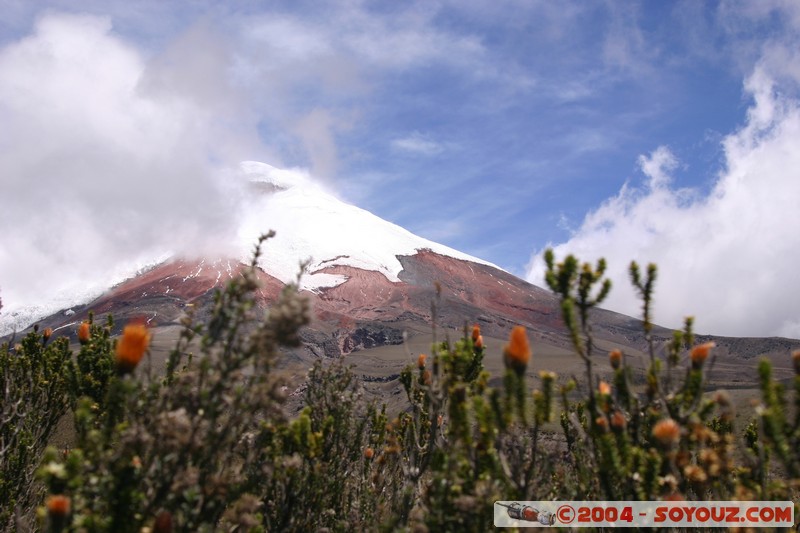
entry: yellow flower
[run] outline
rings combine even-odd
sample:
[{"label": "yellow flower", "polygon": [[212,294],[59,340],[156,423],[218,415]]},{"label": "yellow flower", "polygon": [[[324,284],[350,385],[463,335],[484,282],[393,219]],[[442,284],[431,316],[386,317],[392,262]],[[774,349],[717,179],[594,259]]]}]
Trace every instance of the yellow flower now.
[{"label": "yellow flower", "polygon": [[672,419],[668,418],[660,421],[654,426],[652,433],[655,438],[662,444],[665,446],[671,446],[677,444],[680,439],[681,429],[678,423]]},{"label": "yellow flower", "polygon": [[77,335],[79,340],[81,344],[85,344],[89,341],[90,337],[90,325],[88,321],[84,321],[79,326]]},{"label": "yellow flower", "polygon": [[140,361],[148,347],[150,339],[150,334],[147,328],[144,324],[129,324],[123,329],[123,334],[117,345],[116,352],[116,359],[117,367],[122,374],[133,371]]},{"label": "yellow flower", "polygon": [[504,355],[506,367],[511,368],[520,375],[524,373],[531,356],[531,350],[525,328],[522,326],[515,326],[512,330],[509,343],[504,350]]},{"label": "yellow flower", "polygon": [[715,342],[707,342],[693,347],[690,353],[690,359],[691,359],[693,368],[697,369],[701,368],[704,362],[707,358],[709,354],[711,349],[715,346]]},{"label": "yellow flower", "polygon": [[557,378],[557,374],[555,372],[544,370],[543,370],[539,372],[539,376],[542,381],[553,381]]},{"label": "yellow flower", "polygon": [[616,349],[609,352],[609,361],[613,369],[617,369],[620,367],[622,360],[622,354],[621,350]]}]

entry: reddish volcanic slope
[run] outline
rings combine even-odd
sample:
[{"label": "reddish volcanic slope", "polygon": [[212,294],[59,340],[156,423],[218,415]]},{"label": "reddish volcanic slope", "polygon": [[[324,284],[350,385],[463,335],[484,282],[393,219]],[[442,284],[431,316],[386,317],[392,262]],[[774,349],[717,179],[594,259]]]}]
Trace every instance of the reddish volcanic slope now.
[{"label": "reddish volcanic slope", "polygon": [[[232,278],[240,274],[245,265],[235,259],[210,261],[202,260],[174,260],[166,262],[118,285],[96,300],[81,309],[72,317],[72,321],[82,318],[82,314],[90,310],[99,315],[112,314],[121,320],[133,316],[145,318],[154,325],[165,325],[175,322],[188,304],[201,303]],[[275,278],[260,271],[259,278],[262,286],[259,290],[260,296],[266,301],[272,301],[277,297],[283,284]]]},{"label": "reddish volcanic slope", "polygon": [[[323,268],[320,272],[346,277],[346,281],[337,286],[306,293],[312,302],[314,321],[305,335],[312,344],[324,345],[323,353],[330,356],[378,345],[401,342],[403,330],[428,331],[431,323],[431,302],[438,300],[438,323],[443,326],[460,327],[466,322],[480,321],[489,334],[504,335],[503,330],[516,323],[524,324],[535,330],[554,332],[560,330],[556,301],[551,294],[493,267],[448,257],[429,251],[422,251],[412,256],[399,256],[403,267],[399,282],[392,282],[379,272],[338,265]],[[88,305],[74,308],[69,315],[59,314],[46,319],[41,324],[58,328],[81,320],[91,311],[100,316],[111,313],[120,321],[135,317],[144,317],[153,325],[163,326],[177,323],[188,304],[201,308],[212,301],[214,291],[246,267],[240,261],[224,259],[215,261],[201,260],[176,260],[166,262],[122,283]],[[283,285],[278,279],[259,271],[261,299],[266,306],[277,297]],[[437,284],[440,290],[440,298],[436,294]]]},{"label": "reddish volcanic slope", "polygon": [[[301,359],[322,356],[332,357],[368,348],[402,343],[405,335],[428,334],[432,320],[432,302],[436,302],[437,326],[459,329],[466,324],[479,323],[485,335],[504,339],[512,325],[525,325],[535,341],[558,347],[568,347],[570,342],[560,318],[559,304],[554,295],[494,267],[441,255],[426,249],[413,255],[397,256],[403,267],[397,283],[378,272],[340,265],[326,267],[318,271],[345,277],[346,281],[336,286],[305,293],[311,301],[314,314],[312,324],[303,331],[304,348],[295,354]],[[119,325],[131,318],[145,318],[151,326],[175,325],[190,305],[201,316],[210,308],[215,290],[247,267],[238,260],[177,260],[166,262],[115,287],[90,304],[52,316],[40,322],[43,327],[63,328],[65,332],[92,311],[100,317],[111,312]],[[608,311],[596,310],[593,316],[596,339],[639,350],[645,349],[640,322],[636,319]],[[747,359],[765,351],[789,353],[799,343],[785,339],[752,339],[714,338],[722,354],[734,354]],[[283,282],[259,270],[259,296],[265,307],[275,300],[283,287]],[[667,340],[671,336],[669,331],[658,327],[656,337]]]}]

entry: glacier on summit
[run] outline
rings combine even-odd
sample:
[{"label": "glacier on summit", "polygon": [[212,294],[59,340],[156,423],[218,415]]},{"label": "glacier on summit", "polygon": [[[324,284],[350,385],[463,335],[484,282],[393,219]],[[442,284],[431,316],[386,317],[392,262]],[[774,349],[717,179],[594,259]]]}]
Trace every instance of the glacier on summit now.
[{"label": "glacier on summit", "polygon": [[403,268],[397,255],[412,255],[426,248],[442,255],[497,267],[487,262],[418,236],[365,210],[341,201],[313,180],[301,169],[278,169],[267,164],[248,161],[242,163],[241,169],[250,182],[268,184],[267,192],[252,197],[239,231],[239,245],[252,247],[259,234],[273,228],[277,235],[267,243],[261,265],[266,272],[285,282],[295,280],[300,262],[310,260],[307,270],[301,280],[301,288],[312,291],[340,284],[345,278],[318,271],[330,266],[347,266],[380,272],[391,281],[399,281],[398,275]]}]

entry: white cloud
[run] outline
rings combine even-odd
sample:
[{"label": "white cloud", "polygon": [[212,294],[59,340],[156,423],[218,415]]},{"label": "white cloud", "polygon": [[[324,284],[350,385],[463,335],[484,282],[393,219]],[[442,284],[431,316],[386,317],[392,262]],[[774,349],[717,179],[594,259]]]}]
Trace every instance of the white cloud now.
[{"label": "white cloud", "polygon": [[[582,260],[592,261],[604,256],[609,260],[609,275],[615,283],[607,307],[638,317],[641,306],[628,282],[627,265],[633,259],[643,265],[651,261],[659,264],[655,311],[655,322],[677,328],[685,315],[696,315],[698,331],[726,335],[779,335],[800,338],[800,307],[797,302],[800,280],[796,273],[800,254],[800,234],[797,230],[797,201],[800,196],[800,151],[796,140],[800,139],[800,102],[777,89],[776,79],[795,69],[766,55],[745,82],[746,92],[754,99],[742,128],[723,139],[725,166],[707,197],[694,190],[671,187],[671,173],[678,167],[677,159],[667,147],[660,147],[638,162],[647,180],[643,187],[626,183],[617,194],[588,215],[568,241],[553,246],[558,259],[572,252]],[[542,250],[535,251],[526,277],[534,283],[543,284]],[[771,68],[780,63],[780,72]]]},{"label": "white cloud", "polygon": [[402,138],[394,139],[391,143],[392,148],[396,150],[417,154],[430,156],[439,154],[445,150],[445,144],[434,141],[427,135],[415,131],[411,134]]},{"label": "white cloud", "polygon": [[[39,19],[32,34],[0,49],[0,195],[4,199],[0,222],[4,234],[0,246],[0,285],[6,314],[18,305],[44,301],[60,290],[77,294],[87,293],[171,250],[200,253],[228,242],[236,230],[235,210],[231,209],[233,189],[220,181],[218,169],[227,165],[234,146],[241,146],[246,135],[228,121],[236,119],[222,79],[225,49],[216,41],[191,34],[161,54],[147,59],[113,32],[109,18],[50,14]],[[192,53],[215,59],[206,63],[183,61]]]}]

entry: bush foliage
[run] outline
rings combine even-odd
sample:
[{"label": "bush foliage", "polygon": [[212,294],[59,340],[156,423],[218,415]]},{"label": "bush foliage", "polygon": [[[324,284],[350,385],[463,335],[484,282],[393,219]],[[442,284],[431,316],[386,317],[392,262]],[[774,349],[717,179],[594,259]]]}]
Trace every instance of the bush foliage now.
[{"label": "bush foliage", "polygon": [[[359,380],[341,360],[315,363],[308,373],[301,413],[289,419],[284,409],[288,389],[274,368],[282,347],[299,345],[299,329],[309,323],[309,307],[294,283],[287,286],[265,316],[256,306],[256,266],[264,236],[257,247],[251,268],[217,294],[210,317],[202,324],[189,315],[163,375],[154,376],[149,366],[136,368],[147,349],[150,333],[143,324],[127,324],[120,338],[112,338],[112,319],[100,326],[92,317],[78,328],[80,351],[73,357],[68,340],[36,329],[16,344],[0,348],[0,527],[6,530],[149,532],[190,531],[364,531],[371,530],[482,531],[491,528],[495,500],[749,500],[796,499],[800,480],[800,353],[791,354],[796,372],[791,404],[784,386],[772,379],[770,363],[763,359],[757,367],[762,398],[751,424],[735,428],[732,403],[725,392],[706,392],[710,343],[695,345],[691,318],[667,346],[657,346],[652,337],[651,307],[657,271],[652,264],[643,273],[634,262],[629,275],[643,302],[643,323],[650,363],[641,381],[619,350],[608,354],[613,372],[611,383],[599,380],[593,367],[598,356],[591,329],[590,310],[603,302],[611,288],[603,260],[593,267],[570,256],[558,264],[548,250],[546,284],[560,297],[562,316],[577,355],[585,365],[584,378],[565,378],[542,370],[532,392],[525,376],[531,353],[524,328],[513,328],[502,356],[506,367],[500,386],[491,386],[482,359],[489,356],[477,325],[456,342],[434,342],[430,356],[422,355],[399,376],[409,403],[397,417],[389,417],[384,406],[365,400]],[[58,423],[66,417],[74,422],[75,444],[67,449],[46,448]]]}]

